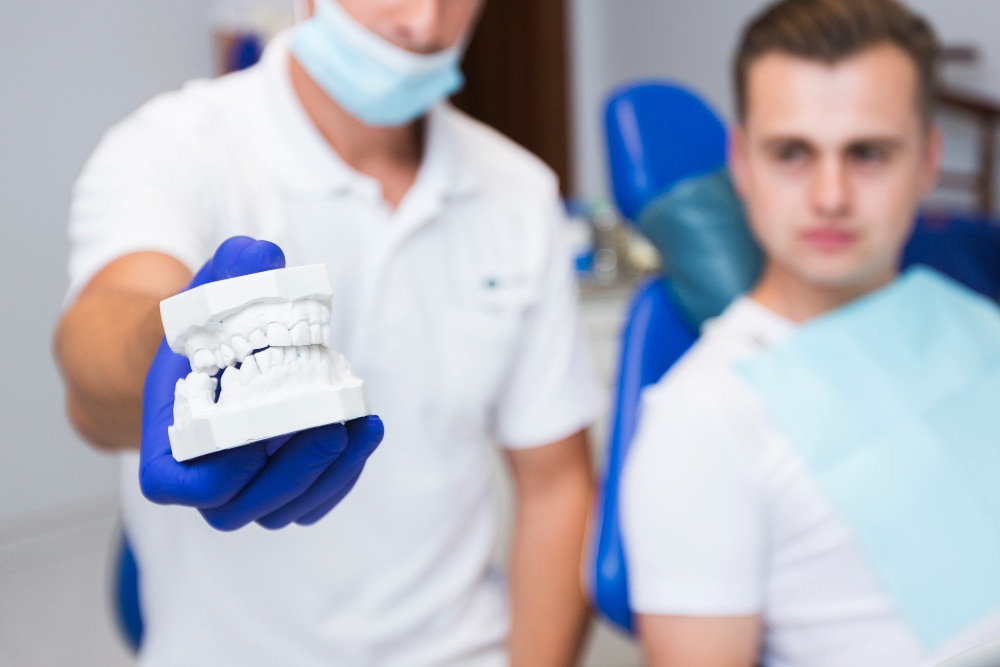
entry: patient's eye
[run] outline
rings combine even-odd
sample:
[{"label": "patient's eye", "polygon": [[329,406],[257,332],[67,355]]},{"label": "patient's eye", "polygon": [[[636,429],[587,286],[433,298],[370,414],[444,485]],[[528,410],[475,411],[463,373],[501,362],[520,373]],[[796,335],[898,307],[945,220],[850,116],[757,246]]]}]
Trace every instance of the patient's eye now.
[{"label": "patient's eye", "polygon": [[793,165],[801,163],[805,161],[811,156],[812,152],[807,144],[800,141],[791,140],[776,142],[770,146],[770,151],[774,159],[782,164]]},{"label": "patient's eye", "polygon": [[892,155],[893,149],[891,145],[883,142],[862,142],[850,146],[847,151],[849,159],[853,162],[863,166],[876,166],[888,162]]}]

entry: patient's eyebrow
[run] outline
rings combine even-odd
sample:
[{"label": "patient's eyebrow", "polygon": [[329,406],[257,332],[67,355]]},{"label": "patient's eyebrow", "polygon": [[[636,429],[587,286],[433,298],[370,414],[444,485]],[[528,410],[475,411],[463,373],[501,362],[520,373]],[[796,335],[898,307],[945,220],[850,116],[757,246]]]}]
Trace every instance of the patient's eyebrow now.
[{"label": "patient's eyebrow", "polygon": [[791,154],[808,155],[816,152],[815,146],[810,142],[800,137],[788,136],[765,138],[762,142],[763,149],[767,152],[776,155],[786,155]]},{"label": "patient's eyebrow", "polygon": [[887,153],[891,153],[896,152],[903,148],[905,143],[902,139],[895,137],[864,137],[851,141],[846,148],[846,152],[854,152],[873,149]]},{"label": "patient's eyebrow", "polygon": [[[877,152],[887,156],[898,152],[907,144],[901,137],[872,135],[856,137],[840,147],[840,152],[850,155],[856,155]],[[766,137],[761,140],[761,145],[766,152],[776,156],[805,156],[814,155],[821,151],[817,144],[803,137],[791,135]]]}]

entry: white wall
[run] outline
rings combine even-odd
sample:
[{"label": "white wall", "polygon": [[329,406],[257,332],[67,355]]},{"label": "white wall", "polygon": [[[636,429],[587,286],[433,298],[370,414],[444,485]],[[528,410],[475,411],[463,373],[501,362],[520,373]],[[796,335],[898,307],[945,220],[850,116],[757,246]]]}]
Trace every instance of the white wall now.
[{"label": "white wall", "polygon": [[573,59],[574,141],[576,152],[574,163],[578,193],[584,196],[604,195],[609,191],[605,166],[606,157],[603,130],[603,100],[612,89],[634,79],[652,77],[676,80],[694,87],[722,114],[729,114],[729,60],[739,27],[748,16],[765,4],[763,0],[570,0]]},{"label": "white wall", "polygon": [[[945,81],[950,85],[986,96],[1000,101],[1000,44],[995,37],[1000,21],[1000,3],[990,0],[909,0],[908,4],[929,19],[934,25],[942,41],[947,44],[969,44],[980,48],[980,60],[974,65],[951,64],[942,73]],[[951,112],[938,114],[944,132],[945,148],[943,160],[945,168],[954,171],[968,171],[974,168],[977,158],[977,135],[973,124],[968,117]],[[943,202],[972,203],[971,197],[952,192],[939,193],[933,198]],[[998,176],[996,191],[1000,191],[1000,176]]]},{"label": "white wall", "polygon": [[[587,196],[608,194],[602,119],[604,97],[615,87],[638,77],[657,77],[678,80],[698,90],[726,119],[731,119],[733,106],[730,88],[730,62],[743,23],[768,3],[764,0],[570,0],[574,66],[573,77],[575,165],[578,193]],[[947,81],[1000,98],[1000,42],[994,35],[1000,23],[1000,2],[989,0],[910,0],[909,4],[932,21],[945,43],[967,43],[979,46],[983,59],[977,66],[952,66],[944,73]],[[957,123],[950,117],[943,119],[946,133],[945,165],[960,167],[973,165],[974,138],[966,124]]]},{"label": "white wall", "polygon": [[42,2],[0,0],[0,217],[7,243],[0,269],[6,324],[0,328],[0,346],[4,353],[0,457],[0,531],[5,520],[44,510],[56,509],[115,493],[117,468],[112,458],[94,453],[73,434],[64,415],[62,387],[50,351],[52,334],[66,285],[66,219],[71,184],[103,130],[157,92],[178,86],[185,79],[210,73],[212,65],[205,0],[142,2],[126,0],[49,0]]}]

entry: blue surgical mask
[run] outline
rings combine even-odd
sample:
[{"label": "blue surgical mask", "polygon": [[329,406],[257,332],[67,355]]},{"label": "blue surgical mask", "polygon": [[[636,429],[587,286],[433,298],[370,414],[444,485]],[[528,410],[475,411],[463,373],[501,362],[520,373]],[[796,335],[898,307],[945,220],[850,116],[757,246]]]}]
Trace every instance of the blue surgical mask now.
[{"label": "blue surgical mask", "polygon": [[426,113],[431,107],[462,87],[464,80],[459,66],[464,50],[464,40],[444,51],[432,54],[419,54],[408,51],[385,40],[359,23],[334,0],[316,0],[314,16],[296,25],[291,38],[291,49],[298,61],[314,81],[334,100],[347,111],[366,124],[376,126],[399,126],[412,121]]}]

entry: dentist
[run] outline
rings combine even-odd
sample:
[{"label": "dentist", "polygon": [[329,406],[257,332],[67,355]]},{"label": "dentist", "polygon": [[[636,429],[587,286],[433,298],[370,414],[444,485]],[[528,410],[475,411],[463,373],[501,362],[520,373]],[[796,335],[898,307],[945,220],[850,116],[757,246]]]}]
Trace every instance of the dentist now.
[{"label": "dentist", "polygon": [[[154,99],[106,133],[75,186],[70,217],[70,287],[54,345],[67,387],[67,410],[78,431],[98,449],[121,452],[123,516],[138,559],[145,630],[140,656],[141,665],[567,665],[576,657],[587,616],[578,573],[592,478],[585,431],[595,412],[594,384],[579,329],[572,265],[561,239],[562,218],[555,175],[523,149],[448,105],[445,99],[463,85],[459,63],[480,9],[481,0],[318,0],[301,5],[299,24],[273,41],[257,67],[212,81],[197,81]],[[278,266],[325,262],[334,287],[331,340],[368,384],[373,407],[385,423],[384,440],[378,420],[297,435],[269,458],[266,445],[216,454],[185,467],[164,457],[166,387],[185,371],[163,349],[157,302],[188,285]],[[490,565],[497,528],[491,482],[493,443],[507,461],[516,494],[515,528],[508,577]],[[304,477],[305,466],[325,471]]]}]

